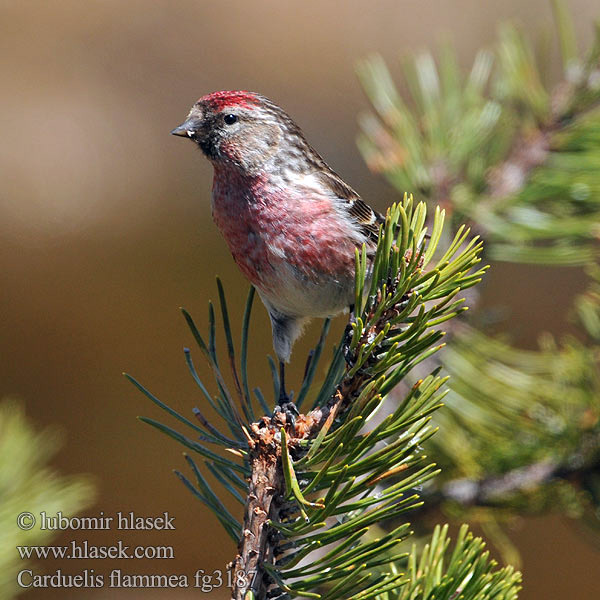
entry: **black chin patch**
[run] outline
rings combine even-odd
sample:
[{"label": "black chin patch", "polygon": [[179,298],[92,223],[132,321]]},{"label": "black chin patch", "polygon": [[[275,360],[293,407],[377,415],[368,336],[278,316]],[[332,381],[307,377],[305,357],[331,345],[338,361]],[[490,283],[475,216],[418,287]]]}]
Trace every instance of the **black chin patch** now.
[{"label": "black chin patch", "polygon": [[217,154],[216,147],[212,140],[206,138],[204,139],[194,139],[206,157],[210,159],[217,159]]}]

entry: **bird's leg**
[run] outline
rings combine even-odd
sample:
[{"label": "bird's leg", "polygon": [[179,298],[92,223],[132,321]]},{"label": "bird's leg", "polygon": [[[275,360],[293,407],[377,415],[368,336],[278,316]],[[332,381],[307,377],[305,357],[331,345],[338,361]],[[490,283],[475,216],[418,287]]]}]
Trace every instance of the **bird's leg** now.
[{"label": "bird's leg", "polygon": [[280,390],[278,402],[274,410],[273,417],[278,413],[283,413],[286,418],[286,423],[290,423],[294,427],[296,418],[299,414],[299,413],[295,405],[290,399],[285,389],[285,366],[283,361],[280,361]]},{"label": "bird's leg", "polygon": [[281,406],[289,402],[289,397],[286,392],[285,387],[285,365],[283,361],[279,362],[280,387],[278,404]]}]

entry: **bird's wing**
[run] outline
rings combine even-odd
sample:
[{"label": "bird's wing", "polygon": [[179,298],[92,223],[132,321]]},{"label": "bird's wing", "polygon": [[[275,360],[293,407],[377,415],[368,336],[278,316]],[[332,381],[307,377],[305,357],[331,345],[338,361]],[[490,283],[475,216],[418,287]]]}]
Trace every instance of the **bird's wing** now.
[{"label": "bird's wing", "polygon": [[338,198],[342,201],[342,205],[347,211],[352,220],[358,225],[362,233],[370,240],[376,243],[378,238],[379,228],[380,224],[385,223],[385,218],[363,201],[359,195],[336,174],[332,171],[321,171],[318,175],[321,184],[330,190],[332,196]]}]

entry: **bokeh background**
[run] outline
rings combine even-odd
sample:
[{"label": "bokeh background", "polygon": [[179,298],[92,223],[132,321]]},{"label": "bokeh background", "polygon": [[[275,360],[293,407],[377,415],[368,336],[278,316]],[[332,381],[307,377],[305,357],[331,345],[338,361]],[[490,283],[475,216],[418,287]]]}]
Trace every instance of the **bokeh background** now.
[{"label": "bokeh background", "polygon": [[[176,532],[66,532],[56,543],[87,539],[92,544],[172,544],[176,557],[169,561],[42,561],[34,571],[76,573],[88,568],[105,574],[115,567],[131,573],[185,573],[223,569],[236,550],[212,517],[173,476],[172,468],[185,468],[179,445],[135,420],[141,414],[164,420],[164,416],[120,375],[125,369],[166,402],[187,415],[202,400],[187,372],[181,348],[193,341],[177,309],[184,305],[203,325],[208,299],[216,297],[215,275],[220,274],[229,293],[232,317],[239,322],[247,289],[210,217],[211,167],[189,143],[167,133],[183,120],[195,98],[218,89],[251,89],[271,97],[292,115],[327,161],[374,206],[382,210],[397,197],[394,191],[366,168],[355,146],[357,113],[369,107],[353,71],[357,60],[372,52],[382,53],[393,73],[400,74],[400,56],[452,39],[466,68],[479,48],[491,44],[499,21],[513,18],[540,36],[552,30],[549,0],[517,1],[446,0],[308,1],[89,0],[21,1],[0,2],[0,222],[1,322],[0,396],[19,397],[36,427],[60,426],[66,444],[53,463],[63,474],[91,473],[97,487],[97,500],[87,515],[133,511],[144,516],[168,513],[176,518]],[[564,518],[550,517],[520,521],[512,535],[522,553],[525,585],[521,598],[597,598],[600,555]],[[484,305],[504,306],[510,316],[504,327],[522,347],[534,347],[539,331],[565,332],[564,305],[585,283],[580,271],[493,265],[482,290]],[[192,597],[190,592],[104,589],[100,590],[35,589],[23,596],[31,599]],[[254,385],[268,385],[265,351],[271,351],[269,325],[262,306],[258,305],[252,327],[251,371]],[[596,0],[569,0],[583,46],[600,11]],[[297,347],[297,357],[303,357],[317,334],[313,327]],[[300,380],[303,358],[291,367],[292,388]],[[224,588],[203,595],[212,598],[229,598]]]}]

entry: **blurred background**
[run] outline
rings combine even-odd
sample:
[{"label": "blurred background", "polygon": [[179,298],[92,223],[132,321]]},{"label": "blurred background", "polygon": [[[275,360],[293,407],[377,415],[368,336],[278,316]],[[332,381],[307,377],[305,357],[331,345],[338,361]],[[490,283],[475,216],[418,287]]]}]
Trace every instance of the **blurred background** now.
[{"label": "blurred background", "polygon": [[[199,96],[220,89],[247,89],[261,92],[285,108],[328,162],[372,205],[381,211],[398,197],[397,192],[367,168],[355,145],[357,115],[369,106],[355,74],[356,61],[375,51],[383,55],[393,75],[399,72],[400,56],[452,40],[462,66],[470,68],[475,52],[493,40],[499,21],[514,18],[529,32],[549,32],[551,16],[548,0],[485,2],[473,0],[268,2],[158,0],[21,2],[0,2],[0,118],[2,135],[0,139],[1,321],[0,397],[19,398],[36,429],[52,426],[62,431],[63,447],[51,463],[61,474],[89,473],[96,487],[96,498],[84,515],[133,511],[142,516],[169,514],[175,517],[175,532],[65,532],[54,544],[87,539],[90,544],[173,545],[175,558],[163,561],[39,561],[33,571],[77,573],[90,568],[105,574],[115,567],[131,573],[184,573],[224,569],[236,550],[211,516],[176,479],[171,470],[185,468],[178,445],[136,420],[138,414],[164,420],[163,415],[121,376],[122,370],[132,374],[161,399],[186,415],[202,400],[186,370],[182,349],[193,341],[177,308],[184,305],[204,328],[207,302],[216,296],[215,275],[220,275],[228,292],[234,324],[241,319],[247,288],[210,216],[211,167],[190,143],[169,135]],[[600,556],[563,517],[524,518],[512,534],[523,556],[524,598],[597,598]],[[496,264],[481,289],[484,304],[508,307],[511,317],[505,328],[521,348],[533,347],[541,330],[559,334],[567,329],[564,304],[586,284],[579,269],[552,269]],[[253,385],[269,385],[265,351],[271,352],[270,328],[262,305],[257,304],[252,328],[250,370]],[[31,589],[26,598],[153,598],[151,591],[74,589]],[[600,13],[595,0],[569,1],[581,45],[591,38],[590,22]],[[318,334],[318,323],[299,343],[289,377],[293,388],[299,383],[305,354]],[[192,597],[172,589],[155,597]],[[214,598],[229,598],[223,587],[205,595]],[[527,305],[514,300],[526,296]]]}]

